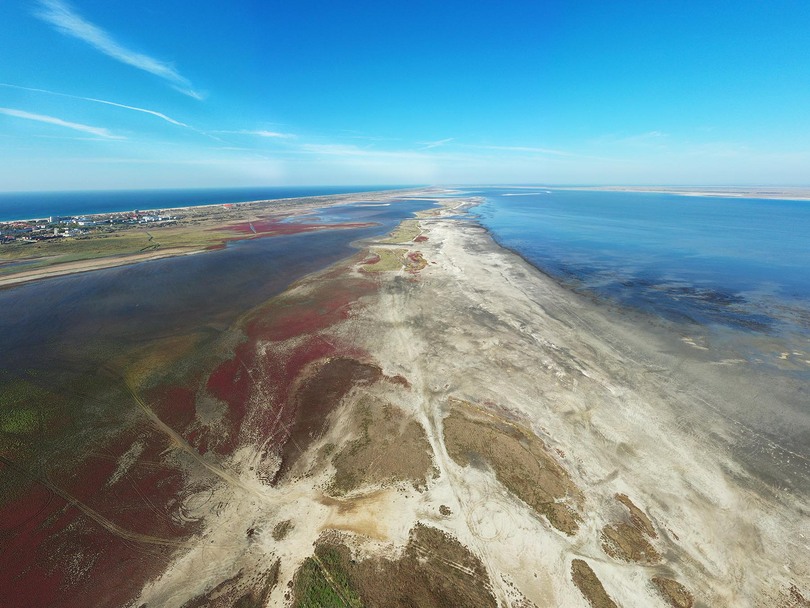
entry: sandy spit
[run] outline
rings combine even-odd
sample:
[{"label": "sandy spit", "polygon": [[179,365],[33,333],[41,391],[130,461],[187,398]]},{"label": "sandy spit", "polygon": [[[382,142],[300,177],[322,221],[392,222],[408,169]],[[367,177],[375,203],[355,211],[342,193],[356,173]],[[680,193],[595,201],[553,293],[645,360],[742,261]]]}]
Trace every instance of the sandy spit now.
[{"label": "sandy spit", "polygon": [[[424,427],[436,470],[421,490],[399,483],[359,490],[341,507],[325,497],[334,468],[321,461],[324,446],[353,438],[353,431],[337,420],[331,430],[308,450],[309,473],[277,487],[267,487],[249,473],[255,455],[248,446],[231,461],[229,470],[240,471],[241,488],[218,487],[210,503],[218,505],[215,514],[201,507],[193,515],[207,523],[198,549],[187,552],[159,578],[148,584],[134,605],[178,606],[245,568],[281,559],[279,582],[269,596],[267,606],[291,606],[289,589],[296,572],[324,531],[339,530],[350,541],[355,557],[398,556],[415,524],[427,524],[453,535],[484,563],[497,604],[588,608],[589,602],[571,578],[574,560],[584,561],[617,606],[669,607],[652,578],[674,579],[694,597],[694,606],[789,606],[781,600],[792,587],[808,596],[810,537],[810,505],[806,496],[778,491],[757,479],[736,461],[731,446],[736,430],[712,402],[728,398],[681,374],[671,354],[637,328],[616,322],[590,303],[571,294],[513,254],[498,247],[484,230],[471,221],[443,217],[457,214],[460,201],[445,201],[442,215],[419,220],[424,241],[402,245],[427,260],[425,268],[378,273],[379,291],[362,299],[343,323],[330,330],[336,338],[358,344],[388,377],[405,377],[408,386],[389,384],[368,389],[374,397],[394,405]],[[462,464],[450,457],[443,425],[453,403],[469,403],[494,419],[524,427],[539,437],[581,492],[581,523],[575,535],[564,534],[508,490],[487,463]],[[604,530],[632,520],[643,520],[647,540],[655,549],[655,560],[624,562],[605,548]],[[286,520],[293,523],[292,532],[282,540],[241,540],[247,527],[269,530]]]}]

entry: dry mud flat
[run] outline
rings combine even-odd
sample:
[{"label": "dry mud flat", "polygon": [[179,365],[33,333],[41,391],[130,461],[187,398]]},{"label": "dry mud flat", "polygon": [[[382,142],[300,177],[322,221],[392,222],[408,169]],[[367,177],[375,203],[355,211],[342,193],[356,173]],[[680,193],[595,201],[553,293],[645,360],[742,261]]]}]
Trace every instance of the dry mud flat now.
[{"label": "dry mud flat", "polygon": [[[164,453],[188,459],[186,484],[175,511],[196,530],[173,555],[170,565],[147,583],[131,606],[503,606],[628,607],[753,606],[788,608],[808,605],[808,506],[805,497],[772,493],[740,467],[722,444],[723,422],[695,407],[697,389],[662,370],[662,360],[638,347],[639,337],[604,319],[600,312],[571,296],[513,255],[500,249],[473,223],[442,218],[457,213],[458,200],[402,228],[348,262],[311,277],[247,316],[189,377],[183,392],[168,393],[133,382],[132,390],[152,424],[172,441]],[[690,427],[679,424],[684,411],[690,412]]]}]

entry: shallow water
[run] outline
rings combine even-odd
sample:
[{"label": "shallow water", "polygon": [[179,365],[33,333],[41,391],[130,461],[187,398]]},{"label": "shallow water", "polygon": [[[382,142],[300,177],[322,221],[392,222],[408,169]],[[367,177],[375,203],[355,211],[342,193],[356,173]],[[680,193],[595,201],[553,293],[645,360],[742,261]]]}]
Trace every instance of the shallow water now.
[{"label": "shallow water", "polygon": [[471,212],[499,244],[512,250],[568,288],[592,299],[609,318],[628,324],[669,357],[671,377],[700,386],[717,413],[734,424],[733,450],[769,482],[810,490],[810,298],[810,251],[805,238],[810,232],[810,202],[734,199],[659,194],[577,191],[557,191],[493,188],[478,193],[486,201]]},{"label": "shallow water", "polygon": [[473,210],[499,243],[515,251],[537,267],[574,288],[673,321],[744,329],[774,335],[810,338],[810,249],[805,238],[810,232],[810,203],[801,201],[738,199],[657,194],[578,191],[535,191],[527,193],[516,189],[489,189],[483,192],[486,202]]},{"label": "shallow water", "polygon": [[224,249],[59,277],[0,290],[0,334],[4,339],[0,351],[0,369],[7,374],[30,374],[31,370],[56,371],[68,362],[90,368],[114,351],[124,350],[163,337],[205,329],[221,331],[242,314],[281,291],[298,278],[332,264],[356,251],[351,245],[353,241],[387,233],[401,220],[430,205],[429,201],[406,201],[388,206],[357,206],[349,204],[315,211],[304,220],[311,224],[315,216],[325,223],[374,222],[374,226],[366,228],[328,230],[233,242]]}]

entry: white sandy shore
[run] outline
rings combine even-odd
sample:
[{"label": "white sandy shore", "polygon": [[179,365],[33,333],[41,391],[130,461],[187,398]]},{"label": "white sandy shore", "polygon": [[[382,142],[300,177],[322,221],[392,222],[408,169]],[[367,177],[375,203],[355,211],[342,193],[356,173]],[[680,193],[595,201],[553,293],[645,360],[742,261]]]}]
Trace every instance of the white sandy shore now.
[{"label": "white sandy shore", "polygon": [[[402,197],[412,198],[426,193],[425,188],[381,191],[294,198],[250,201],[226,204],[234,210],[219,220],[212,228],[258,216],[277,216],[302,215],[321,207],[344,204],[357,201],[389,201]],[[140,253],[126,254],[62,263],[31,270],[22,270],[6,276],[0,276],[0,288],[42,279],[134,264],[146,261],[205,252],[208,244],[197,247],[175,247]],[[186,220],[204,221],[208,215],[223,208],[223,204],[211,204],[161,209],[141,210],[145,213],[152,211],[185,212],[192,214]],[[111,212],[113,213],[87,214],[88,218],[120,214],[125,212]]]},{"label": "white sandy shore", "polygon": [[731,186],[725,187],[719,186],[713,187],[641,186],[597,186],[589,187],[584,186],[580,187],[549,187],[553,190],[611,191],[618,192],[663,193],[685,196],[730,198],[757,199],[792,200],[801,200],[810,201],[810,188],[806,187],[741,187]]},{"label": "white sandy shore", "polygon": [[[444,526],[486,558],[493,581],[512,581],[539,606],[587,606],[569,580],[570,560],[576,556],[587,559],[619,606],[665,606],[648,582],[651,575],[673,573],[707,606],[763,606],[788,584],[810,580],[810,524],[807,497],[775,493],[747,473],[734,458],[727,443],[737,430],[717,414],[713,402],[725,399],[725,394],[710,395],[688,375],[678,377],[678,360],[644,345],[644,334],[633,334],[560,287],[515,256],[497,247],[480,228],[456,221],[422,221],[430,240],[422,250],[432,262],[417,284],[391,285],[378,307],[386,332],[367,330],[362,335],[380,337],[369,345],[387,371],[419,379],[414,385],[422,388],[408,404],[429,430],[442,474],[424,503],[447,501],[462,515]],[[586,494],[586,525],[572,540],[539,523],[529,509],[492,488],[492,478],[471,475],[448,458],[442,444],[441,417],[449,397],[494,403],[520,413],[547,443],[567,454],[564,462]],[[665,564],[653,567],[633,566],[609,559],[599,547],[598,531],[618,511],[612,496],[619,492],[627,494],[650,515],[661,531]],[[508,606],[509,585],[502,584],[499,597]]]},{"label": "white sandy shore", "polygon": [[[679,579],[696,597],[696,606],[780,606],[791,584],[806,592],[810,574],[810,507],[807,497],[771,488],[747,472],[730,448],[740,430],[721,414],[726,396],[679,366],[677,357],[640,331],[613,321],[592,305],[570,294],[514,255],[496,246],[484,231],[470,222],[437,218],[420,220],[428,241],[409,247],[421,251],[430,264],[416,277],[400,272],[382,275],[380,292],[361,301],[347,321],[331,330],[338,338],[360,344],[387,374],[407,377],[412,389],[378,388],[379,396],[408,412],[425,427],[438,474],[422,493],[405,484],[368,489],[343,510],[323,500],[323,489],[332,472],[329,468],[274,489],[263,484],[250,472],[253,455],[245,451],[230,464],[250,496],[224,486],[201,502],[218,505],[215,517],[189,499],[189,511],[206,522],[199,549],[183,554],[164,575],[147,586],[136,604],[176,606],[240,571],[281,559],[280,579],[267,605],[289,606],[286,587],[324,529],[352,531],[356,555],[398,555],[414,523],[423,522],[450,532],[482,559],[500,606],[515,606],[521,595],[540,607],[587,608],[589,604],[571,581],[571,560],[577,557],[588,562],[618,606],[664,608],[668,605],[649,582],[654,575]],[[503,487],[488,468],[462,467],[449,456],[442,428],[449,402],[454,398],[510,412],[552,448],[584,494],[583,523],[575,536],[565,536]],[[625,493],[650,517],[659,536],[653,543],[664,558],[660,564],[648,566],[611,559],[600,546],[600,530],[624,513],[613,497]],[[251,525],[268,529],[289,518],[296,526],[284,541],[247,544],[243,531]],[[338,425],[320,445],[352,432]],[[439,505],[449,505],[453,516],[439,516]]]},{"label": "white sandy shore", "polygon": [[205,249],[173,248],[143,253],[71,262],[33,270],[24,271],[8,276],[0,277],[0,287],[11,286],[37,280],[128,265],[164,258],[201,253]]}]

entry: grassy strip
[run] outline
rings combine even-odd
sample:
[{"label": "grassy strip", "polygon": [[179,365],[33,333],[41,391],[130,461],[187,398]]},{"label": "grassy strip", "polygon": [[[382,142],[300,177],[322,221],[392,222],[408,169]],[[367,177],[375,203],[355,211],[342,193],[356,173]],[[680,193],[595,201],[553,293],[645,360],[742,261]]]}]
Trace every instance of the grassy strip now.
[{"label": "grassy strip", "polygon": [[343,559],[338,550],[332,547],[318,547],[315,556],[307,559],[301,567],[295,578],[294,591],[295,599],[293,604],[295,608],[362,608],[363,603],[351,584],[348,574],[345,569]]},{"label": "grassy strip", "polygon": [[0,276],[9,276],[21,272],[47,268],[66,263],[98,259],[121,257],[171,249],[201,250],[213,246],[221,245],[225,238],[234,237],[232,233],[219,230],[212,230],[196,225],[151,229],[151,234],[142,229],[122,230],[117,232],[97,234],[85,237],[56,239],[34,243],[16,243],[3,245],[0,249]]},{"label": "grassy strip", "polygon": [[404,263],[405,251],[401,249],[377,248],[372,248],[370,251],[371,254],[379,257],[379,261],[372,264],[367,264],[361,267],[361,271],[369,273],[391,271],[396,271],[401,269]]},{"label": "grassy strip", "polygon": [[400,224],[388,237],[379,241],[382,243],[403,244],[412,242],[414,238],[419,235],[421,231],[418,222],[415,220],[403,220]]}]

